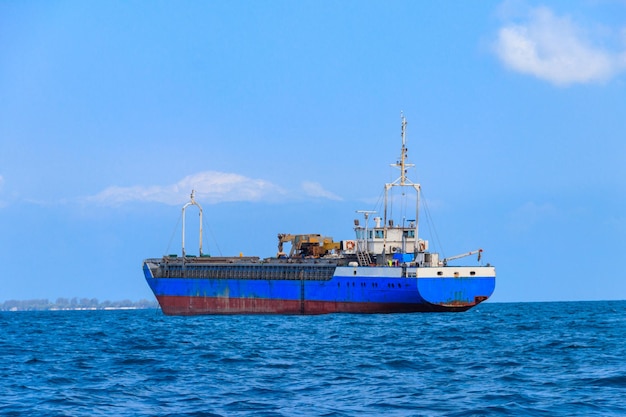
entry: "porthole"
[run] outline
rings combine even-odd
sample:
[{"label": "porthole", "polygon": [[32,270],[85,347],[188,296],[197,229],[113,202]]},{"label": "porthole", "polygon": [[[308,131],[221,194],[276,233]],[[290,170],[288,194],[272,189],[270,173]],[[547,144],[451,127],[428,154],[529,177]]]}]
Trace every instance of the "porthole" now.
[{"label": "porthole", "polygon": [[470,271],[470,275],[473,276],[476,274],[475,271]]},{"label": "porthole", "polygon": [[443,274],[443,272],[442,271],[438,271],[437,274],[438,276],[442,276]]}]

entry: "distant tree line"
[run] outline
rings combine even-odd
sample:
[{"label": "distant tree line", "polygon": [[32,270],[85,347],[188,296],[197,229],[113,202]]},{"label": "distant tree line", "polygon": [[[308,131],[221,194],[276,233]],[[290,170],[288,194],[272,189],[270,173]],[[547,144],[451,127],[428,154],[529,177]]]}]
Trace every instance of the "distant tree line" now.
[{"label": "distant tree line", "polygon": [[0,303],[0,311],[34,311],[57,310],[97,310],[120,309],[147,309],[158,308],[158,303],[154,300],[148,300],[144,299],[134,302],[130,300],[112,301],[107,300],[100,302],[95,298],[58,298],[53,303],[47,299],[17,300],[8,300]]}]

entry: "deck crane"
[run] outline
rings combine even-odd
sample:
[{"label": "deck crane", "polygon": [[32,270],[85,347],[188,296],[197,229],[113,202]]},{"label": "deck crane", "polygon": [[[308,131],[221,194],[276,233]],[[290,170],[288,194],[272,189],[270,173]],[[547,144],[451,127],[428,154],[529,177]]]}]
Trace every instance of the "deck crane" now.
[{"label": "deck crane", "polygon": [[469,256],[476,254],[478,254],[478,255],[477,259],[480,263],[481,255],[483,251],[482,249],[479,249],[471,251],[465,253],[445,258],[442,262],[444,266],[447,266],[448,261],[449,261]]},{"label": "deck crane", "polygon": [[340,250],[342,243],[333,241],[332,237],[324,237],[318,234],[300,234],[298,235],[286,234],[278,234],[278,252],[277,257],[286,257],[286,255],[283,251],[283,243],[291,243],[291,250],[289,254],[290,258],[294,256],[309,256],[317,258],[326,255],[328,252]]}]

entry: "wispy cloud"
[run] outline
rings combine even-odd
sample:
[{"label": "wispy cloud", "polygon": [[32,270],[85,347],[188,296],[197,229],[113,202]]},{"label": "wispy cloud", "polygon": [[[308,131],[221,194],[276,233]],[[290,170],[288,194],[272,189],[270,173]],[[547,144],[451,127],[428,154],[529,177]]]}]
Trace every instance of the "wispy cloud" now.
[{"label": "wispy cloud", "polygon": [[560,86],[564,86],[576,83],[585,83],[605,81],[626,69],[626,51],[610,51],[594,43],[585,27],[566,16],[556,16],[548,7],[539,7],[530,10],[521,23],[508,23],[500,28],[495,45],[495,52],[502,62],[512,70],[531,75]]},{"label": "wispy cloud", "polygon": [[211,171],[207,171],[185,177],[176,183],[169,185],[137,186],[126,187],[112,186],[93,196],[87,197],[84,201],[111,206],[117,206],[132,202],[156,202],[171,205],[178,205],[188,201],[191,191],[195,190],[197,200],[209,204],[224,202],[273,200],[279,198],[287,193],[282,188],[266,180],[249,178],[238,174]]},{"label": "wispy cloud", "polygon": [[322,185],[316,182],[302,182],[301,186],[306,195],[313,197],[319,197],[338,201],[342,200],[342,198],[331,192],[324,189]]},{"label": "wispy cloud", "polygon": [[532,202],[528,202],[515,210],[510,215],[510,225],[513,230],[520,232],[526,232],[533,228],[536,224],[546,220],[556,218],[559,214],[559,210],[553,205],[549,203],[539,204]]},{"label": "wispy cloud", "polygon": [[[2,193],[5,181],[3,176],[1,174],[0,177],[0,197],[2,196]],[[6,203],[0,198],[0,208],[5,207],[6,205]]]}]

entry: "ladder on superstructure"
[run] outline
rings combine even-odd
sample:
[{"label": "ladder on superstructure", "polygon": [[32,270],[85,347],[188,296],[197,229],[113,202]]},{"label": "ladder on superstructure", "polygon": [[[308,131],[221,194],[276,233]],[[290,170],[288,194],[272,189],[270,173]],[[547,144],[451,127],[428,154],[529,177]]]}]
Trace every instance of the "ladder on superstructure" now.
[{"label": "ladder on superstructure", "polygon": [[372,260],[369,252],[367,251],[357,251],[357,256],[358,262],[360,266],[368,266],[372,264]]}]

